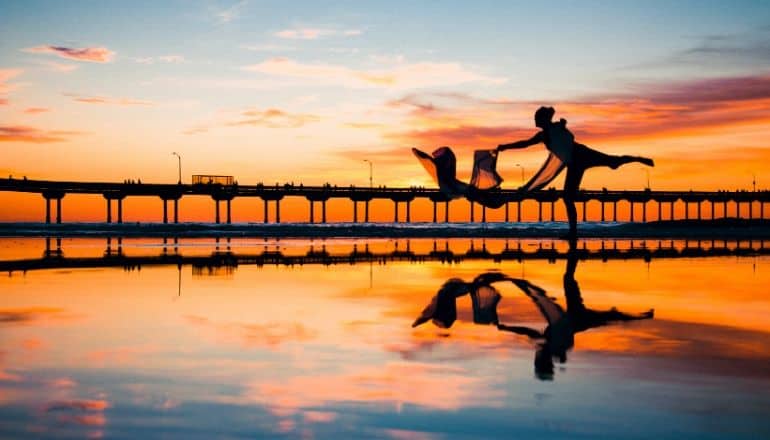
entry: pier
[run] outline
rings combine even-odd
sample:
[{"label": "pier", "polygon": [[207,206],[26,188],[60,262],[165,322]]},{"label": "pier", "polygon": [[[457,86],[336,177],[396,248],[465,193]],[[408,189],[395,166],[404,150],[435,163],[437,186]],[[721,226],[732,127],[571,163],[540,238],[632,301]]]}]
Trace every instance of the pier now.
[{"label": "pier", "polygon": [[[0,191],[32,193],[40,194],[45,204],[45,223],[63,223],[64,197],[69,194],[91,194],[105,199],[105,222],[123,223],[123,202],[127,197],[150,196],[159,198],[159,221],[179,223],[179,201],[183,196],[201,195],[211,197],[214,223],[232,223],[232,200],[238,197],[247,197],[261,200],[264,214],[261,220],[265,223],[281,223],[281,201],[288,197],[303,198],[308,202],[308,223],[327,223],[327,202],[332,199],[345,199],[351,201],[350,218],[352,222],[369,222],[370,202],[377,199],[393,202],[393,222],[412,222],[411,203],[417,199],[428,199],[432,204],[432,223],[449,222],[449,206],[452,201],[437,189],[417,187],[401,188],[341,186],[332,185],[306,186],[301,184],[249,185],[210,183],[183,184],[50,181],[7,178],[0,180]],[[648,189],[639,191],[595,190],[581,190],[575,199],[582,210],[582,220],[647,222],[653,209],[657,211],[656,220],[704,220],[730,217],[756,219],[765,219],[765,204],[770,202],[770,191],[653,191]],[[538,221],[555,220],[555,204],[563,197],[560,190],[552,189],[523,193],[516,190],[500,189],[497,193],[507,202],[500,209],[504,210],[504,221],[522,222],[522,203],[531,200],[537,203]],[[474,204],[470,202],[470,222],[487,222],[486,208],[482,208],[480,219],[475,216]],[[588,203],[600,203],[600,218],[589,218],[587,214]],[[618,218],[618,205],[622,202],[629,204],[628,218]],[[684,215],[677,218],[675,214],[677,205],[684,207]],[[543,216],[543,205],[550,205],[550,217]],[[741,205],[748,205],[748,216],[741,216]],[[274,216],[270,218],[268,207],[274,203]],[[696,214],[691,217],[689,208],[696,205]],[[398,215],[402,207],[405,216]],[[173,218],[168,214],[170,205]],[[222,203],[225,211],[222,218]],[[52,211],[55,204],[55,218]]]}]

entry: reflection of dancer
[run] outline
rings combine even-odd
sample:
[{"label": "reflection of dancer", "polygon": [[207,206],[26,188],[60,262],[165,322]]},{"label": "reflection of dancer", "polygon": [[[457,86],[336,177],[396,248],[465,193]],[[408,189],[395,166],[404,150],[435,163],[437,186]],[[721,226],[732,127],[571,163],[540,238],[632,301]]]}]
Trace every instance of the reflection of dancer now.
[{"label": "reflection of dancer", "polygon": [[[652,318],[654,313],[653,309],[640,314],[627,314],[612,308],[606,311],[590,309],[584,305],[578,284],[574,277],[578,261],[576,252],[572,248],[568,255],[567,265],[563,279],[567,307],[566,311],[540,288],[523,279],[514,278],[495,272],[481,274],[469,283],[455,278],[448,280],[411,326],[415,327],[431,320],[440,327],[449,329],[456,319],[456,298],[470,293],[472,300],[474,323],[481,324],[496,324],[498,329],[527,336],[531,339],[542,341],[535,355],[535,372],[540,379],[552,379],[554,368],[553,358],[557,358],[560,363],[566,362],[566,352],[574,346],[574,334],[583,331],[615,322],[646,319]],[[512,282],[534,302],[548,323],[544,331],[528,327],[503,324],[498,321],[497,306],[501,298],[500,293],[490,284],[502,281]]]},{"label": "reflection of dancer", "polygon": [[496,150],[501,151],[525,148],[540,143],[544,143],[550,152],[548,159],[538,172],[522,189],[527,191],[536,190],[542,188],[555,178],[566,165],[567,175],[565,180],[563,197],[566,207],[569,223],[569,237],[576,236],[577,213],[574,202],[584,173],[588,168],[597,167],[608,167],[614,169],[628,163],[637,162],[650,166],[654,166],[653,160],[645,157],[623,155],[619,156],[605,154],[573,141],[574,137],[566,127],[566,120],[562,119],[558,122],[551,122],[555,111],[553,107],[540,107],[535,113],[535,125],[542,130],[529,139],[501,145]]}]

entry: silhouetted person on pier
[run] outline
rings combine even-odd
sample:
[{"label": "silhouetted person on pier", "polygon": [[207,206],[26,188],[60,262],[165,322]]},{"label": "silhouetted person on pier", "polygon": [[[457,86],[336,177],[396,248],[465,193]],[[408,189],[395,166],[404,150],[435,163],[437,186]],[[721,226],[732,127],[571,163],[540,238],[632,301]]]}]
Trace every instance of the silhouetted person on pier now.
[{"label": "silhouetted person on pier", "polygon": [[536,126],[542,130],[529,139],[506,144],[500,144],[496,150],[500,152],[511,149],[520,149],[541,143],[545,144],[550,153],[545,163],[534,177],[522,187],[522,190],[530,191],[542,188],[555,178],[563,169],[567,166],[567,175],[565,180],[563,197],[569,222],[569,232],[566,238],[576,237],[577,214],[575,200],[584,172],[588,169],[594,167],[608,167],[614,169],[628,163],[637,162],[650,166],[654,166],[653,160],[645,157],[624,155],[620,156],[610,155],[594,150],[582,144],[574,142],[574,136],[566,127],[567,120],[563,119],[557,122],[552,121],[555,111],[553,107],[540,107],[535,113],[534,117]]}]

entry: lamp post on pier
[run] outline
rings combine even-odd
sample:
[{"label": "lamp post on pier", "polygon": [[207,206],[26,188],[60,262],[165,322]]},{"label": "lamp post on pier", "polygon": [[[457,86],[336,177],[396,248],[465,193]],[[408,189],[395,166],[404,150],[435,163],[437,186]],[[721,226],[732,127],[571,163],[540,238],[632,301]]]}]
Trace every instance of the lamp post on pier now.
[{"label": "lamp post on pier", "polygon": [[172,152],[172,156],[173,155],[177,156],[178,160],[178,184],[180,184],[182,183],[181,172],[181,156],[176,152]]},{"label": "lamp post on pier", "polygon": [[524,185],[524,170],[523,166],[519,164],[515,164],[515,166],[520,168],[521,172],[521,184]]}]

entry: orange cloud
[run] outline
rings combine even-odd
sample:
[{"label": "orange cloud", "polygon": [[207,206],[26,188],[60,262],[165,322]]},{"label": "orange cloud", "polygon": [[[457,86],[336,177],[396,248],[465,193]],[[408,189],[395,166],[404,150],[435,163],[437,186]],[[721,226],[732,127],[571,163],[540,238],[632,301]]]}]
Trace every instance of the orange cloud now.
[{"label": "orange cloud", "polygon": [[72,97],[74,101],[89,104],[104,104],[108,105],[131,106],[135,105],[146,106],[152,106],[156,104],[151,101],[128,98],[117,98],[101,96],[86,96],[71,94],[64,94],[65,96]]},{"label": "orange cloud", "polygon": [[75,136],[84,134],[86,133],[78,131],[56,130],[45,130],[33,127],[16,125],[18,126],[0,126],[0,142],[14,142],[37,143],[50,143],[67,141],[69,136]]},{"label": "orange cloud", "polygon": [[25,52],[34,53],[53,54],[62,58],[80,61],[100,63],[106,63],[111,61],[116,53],[104,47],[69,48],[61,46],[42,45],[24,49]]},{"label": "orange cloud", "polygon": [[225,124],[231,126],[259,126],[271,128],[296,128],[312,122],[316,122],[320,120],[319,116],[308,114],[294,114],[273,108],[263,110],[250,110],[242,112],[243,119]]},{"label": "orange cloud", "polygon": [[47,112],[51,110],[49,108],[33,107],[29,107],[24,110],[25,115],[26,114],[37,114]]},{"label": "orange cloud", "polygon": [[47,317],[60,315],[63,313],[63,309],[50,307],[30,307],[28,308],[23,308],[11,309],[13,308],[0,309],[0,324],[24,324],[36,321]]},{"label": "orange cloud", "polygon": [[[6,83],[11,79],[23,73],[23,69],[0,69],[0,96],[9,93],[14,87],[13,85]],[[3,99],[3,105],[7,104],[7,100]]]}]

